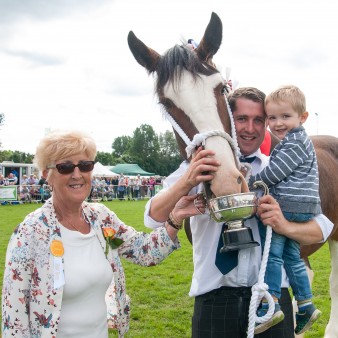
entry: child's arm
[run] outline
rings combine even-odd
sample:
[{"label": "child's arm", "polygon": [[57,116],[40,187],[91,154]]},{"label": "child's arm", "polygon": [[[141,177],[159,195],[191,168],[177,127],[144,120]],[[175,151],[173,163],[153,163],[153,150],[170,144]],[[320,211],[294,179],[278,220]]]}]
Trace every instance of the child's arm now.
[{"label": "child's arm", "polygon": [[309,156],[308,152],[302,142],[295,140],[291,142],[287,142],[276,152],[270,158],[269,164],[259,173],[250,177],[249,182],[249,186],[251,189],[253,182],[260,180],[262,181],[269,187],[278,183],[282,181],[285,177],[290,176],[295,169],[305,162],[305,161]]}]

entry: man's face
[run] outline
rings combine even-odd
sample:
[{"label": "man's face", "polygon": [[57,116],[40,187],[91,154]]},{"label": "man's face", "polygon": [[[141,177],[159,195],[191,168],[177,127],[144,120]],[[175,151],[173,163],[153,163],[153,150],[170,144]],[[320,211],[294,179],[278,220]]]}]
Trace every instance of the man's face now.
[{"label": "man's face", "polygon": [[236,103],[236,111],[233,112],[238,144],[242,154],[246,156],[251,154],[258,150],[263,141],[265,135],[266,123],[266,116],[264,111],[264,107],[263,103],[258,103],[248,99],[243,98],[239,98]]}]

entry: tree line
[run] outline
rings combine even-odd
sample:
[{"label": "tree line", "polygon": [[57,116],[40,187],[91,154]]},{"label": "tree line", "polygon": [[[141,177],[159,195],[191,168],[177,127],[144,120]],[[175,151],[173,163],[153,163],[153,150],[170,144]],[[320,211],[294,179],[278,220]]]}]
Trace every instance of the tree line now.
[{"label": "tree line", "polygon": [[[155,173],[162,176],[166,176],[177,169],[182,160],[174,134],[170,130],[163,133],[156,134],[152,126],[147,124],[142,124],[140,127],[136,128],[131,136],[120,136],[114,139],[112,143],[112,152],[104,152],[98,151],[96,160],[102,164],[112,166],[121,163],[136,163],[146,171]],[[32,163],[34,155],[18,151],[4,150],[0,150],[0,163],[4,161],[12,161],[16,163]]]}]

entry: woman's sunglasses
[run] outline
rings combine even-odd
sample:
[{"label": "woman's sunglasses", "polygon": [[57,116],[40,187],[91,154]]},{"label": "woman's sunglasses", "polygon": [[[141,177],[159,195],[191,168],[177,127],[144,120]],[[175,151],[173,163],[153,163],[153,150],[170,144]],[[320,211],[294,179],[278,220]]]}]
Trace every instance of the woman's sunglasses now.
[{"label": "woman's sunglasses", "polygon": [[76,166],[77,167],[78,167],[81,172],[88,172],[92,171],[94,167],[95,161],[81,161],[76,165],[72,163],[61,163],[47,167],[47,169],[54,169],[56,168],[60,174],[65,174],[63,175],[69,174],[74,172]]}]

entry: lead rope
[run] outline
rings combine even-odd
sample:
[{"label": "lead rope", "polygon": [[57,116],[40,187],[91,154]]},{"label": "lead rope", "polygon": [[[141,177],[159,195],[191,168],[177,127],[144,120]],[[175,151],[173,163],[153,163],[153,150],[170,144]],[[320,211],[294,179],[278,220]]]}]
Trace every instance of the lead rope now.
[{"label": "lead rope", "polygon": [[[268,321],[273,315],[275,309],[275,305],[274,301],[272,297],[268,291],[268,284],[264,283],[264,279],[268,257],[271,243],[272,230],[271,226],[267,226],[266,239],[263,254],[262,261],[259,273],[258,282],[252,286],[252,294],[250,302],[249,313],[249,320],[247,336],[248,338],[252,338],[254,335],[255,323],[263,323]],[[258,317],[256,314],[257,309],[263,297],[268,301],[268,310],[266,315],[262,317]]]},{"label": "lead rope", "polygon": [[[271,243],[272,233],[272,229],[270,225],[268,225],[266,231],[266,239],[263,252],[262,260],[261,264],[257,283],[252,286],[252,294],[250,302],[249,311],[249,321],[248,325],[247,338],[252,338],[254,335],[255,323],[259,323],[259,324],[267,322],[273,315],[275,309],[275,305],[274,301],[272,297],[268,291],[268,285],[264,283],[264,279]],[[265,316],[259,317],[256,315],[257,309],[263,297],[268,301],[268,310]],[[260,181],[256,181],[253,185],[254,188],[261,186],[265,186],[265,194],[269,193],[268,192],[268,188],[264,183]]]}]

